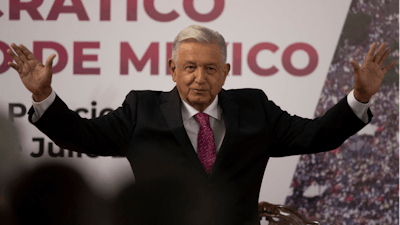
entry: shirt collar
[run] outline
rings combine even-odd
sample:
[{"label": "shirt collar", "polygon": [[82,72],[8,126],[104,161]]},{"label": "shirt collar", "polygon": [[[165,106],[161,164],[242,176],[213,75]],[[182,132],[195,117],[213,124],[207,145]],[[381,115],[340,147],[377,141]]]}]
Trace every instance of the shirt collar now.
[{"label": "shirt collar", "polygon": [[[221,116],[222,112],[221,108],[218,103],[219,103],[219,100],[218,95],[217,95],[213,102],[204,110],[204,114],[205,113],[214,118],[218,120],[221,120]],[[189,119],[198,113],[200,112],[194,108],[183,100],[181,98],[182,103],[183,103],[181,108],[182,118],[183,122]]]}]

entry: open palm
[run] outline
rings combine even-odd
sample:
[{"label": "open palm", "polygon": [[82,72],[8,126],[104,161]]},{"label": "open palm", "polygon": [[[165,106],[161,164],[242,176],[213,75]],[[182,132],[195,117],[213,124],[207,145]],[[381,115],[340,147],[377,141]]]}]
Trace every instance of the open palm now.
[{"label": "open palm", "polygon": [[382,43],[374,55],[377,45],[374,41],[367,54],[363,66],[359,67],[358,63],[352,60],[350,62],[354,68],[355,76],[355,82],[354,95],[358,101],[364,102],[368,102],[371,96],[378,91],[384,77],[387,72],[395,63],[394,61],[390,63],[384,67],[383,66],[384,62],[387,58],[390,52],[390,48],[385,50],[386,44]]},{"label": "open palm", "polygon": [[44,66],[26,47],[21,44],[18,46],[13,43],[12,42],[11,47],[15,50],[16,54],[9,49],[7,52],[13,59],[17,63],[8,63],[9,66],[14,68],[19,74],[22,81],[25,86],[33,95],[35,101],[40,101],[45,99],[52,91],[51,87],[52,71],[52,62],[56,55],[54,54],[48,57],[48,58]]}]

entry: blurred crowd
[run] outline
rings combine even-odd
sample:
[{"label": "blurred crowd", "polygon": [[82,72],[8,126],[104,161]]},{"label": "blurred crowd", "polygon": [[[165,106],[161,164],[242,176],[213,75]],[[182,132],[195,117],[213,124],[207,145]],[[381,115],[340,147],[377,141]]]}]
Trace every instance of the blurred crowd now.
[{"label": "blurred crowd", "polygon": [[167,225],[169,221],[176,221],[176,218],[171,218],[168,208],[169,202],[164,200],[163,192],[167,191],[178,196],[185,191],[178,187],[172,191],[163,189],[167,181],[160,180],[137,185],[128,184],[119,191],[115,197],[98,195],[92,188],[79,171],[65,164],[44,162],[33,165],[26,163],[21,155],[20,137],[19,130],[4,116],[0,114],[0,225],[29,225],[33,224],[50,225],[82,225],[86,224],[109,225],[153,224],[151,220],[165,219]]},{"label": "blurred crowd", "polygon": [[108,209],[110,203],[105,199],[95,195],[83,178],[82,175],[75,170],[64,165],[50,164],[41,164],[37,166],[30,166],[25,164],[21,156],[21,150],[18,129],[3,116],[0,114],[0,225],[46,224],[110,224],[111,214]]},{"label": "blurred crowd", "polygon": [[[399,89],[399,67],[397,63],[387,74],[378,93],[372,97],[370,108],[373,114],[371,123],[372,134],[367,132],[360,132],[351,137],[339,148],[329,152],[312,155],[304,155],[300,158],[291,186],[293,193],[287,197],[285,204],[299,210],[305,216],[327,224],[399,224]],[[354,0],[351,4],[349,13],[325,82],[316,111],[314,116],[320,116],[352,90],[354,81],[353,76],[353,70],[349,60],[353,59],[361,64],[371,44],[376,41],[379,46],[384,40],[392,51],[387,61],[399,61],[399,16],[399,1],[380,1]],[[325,188],[314,196],[305,195],[306,190],[314,185]]]}]

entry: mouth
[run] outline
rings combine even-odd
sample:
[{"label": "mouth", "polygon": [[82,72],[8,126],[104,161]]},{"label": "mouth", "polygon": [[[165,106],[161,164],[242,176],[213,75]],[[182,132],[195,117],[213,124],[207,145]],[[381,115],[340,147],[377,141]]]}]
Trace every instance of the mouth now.
[{"label": "mouth", "polygon": [[190,89],[196,93],[203,93],[207,91],[206,89],[202,89],[192,88]]}]

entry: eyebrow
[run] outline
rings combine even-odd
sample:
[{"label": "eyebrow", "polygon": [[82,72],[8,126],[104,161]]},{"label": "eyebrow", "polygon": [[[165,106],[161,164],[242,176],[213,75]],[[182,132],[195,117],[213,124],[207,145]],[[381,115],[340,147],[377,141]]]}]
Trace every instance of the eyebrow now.
[{"label": "eyebrow", "polygon": [[190,61],[186,61],[182,64],[184,65],[191,64],[196,64],[194,62]]},{"label": "eyebrow", "polygon": [[[216,63],[211,62],[209,63],[205,63],[204,66],[208,66],[213,65],[214,66],[218,66],[218,64]],[[188,64],[197,64],[191,61],[185,61],[183,64],[184,66]]]}]

